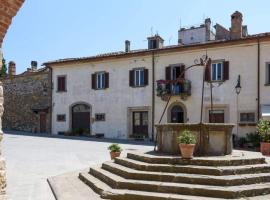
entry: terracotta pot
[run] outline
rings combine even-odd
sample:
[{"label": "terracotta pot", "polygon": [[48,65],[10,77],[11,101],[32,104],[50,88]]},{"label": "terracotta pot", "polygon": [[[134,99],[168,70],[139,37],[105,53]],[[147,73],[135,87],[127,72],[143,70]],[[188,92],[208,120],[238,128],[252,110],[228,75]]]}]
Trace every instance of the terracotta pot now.
[{"label": "terracotta pot", "polygon": [[193,157],[194,147],[195,149],[195,144],[179,144],[179,146],[182,158],[190,159]]},{"label": "terracotta pot", "polygon": [[120,156],[121,152],[110,152],[111,159],[114,160],[115,158]]},{"label": "terracotta pot", "polygon": [[269,157],[270,153],[270,143],[262,142],[260,144],[260,150],[263,156],[264,155],[268,155]]}]

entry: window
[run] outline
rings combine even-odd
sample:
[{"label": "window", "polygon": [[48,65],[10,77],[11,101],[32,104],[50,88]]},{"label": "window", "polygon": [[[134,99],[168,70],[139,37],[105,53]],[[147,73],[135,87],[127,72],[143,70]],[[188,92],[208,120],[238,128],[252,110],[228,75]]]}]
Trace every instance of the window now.
[{"label": "window", "polygon": [[95,121],[105,121],[105,113],[97,113],[99,114],[95,114]]},{"label": "window", "polygon": [[139,70],[135,70],[135,80],[134,78],[135,82],[135,86],[137,87],[144,86],[144,70],[142,69],[137,69]]},{"label": "window", "polygon": [[224,121],[224,110],[209,110],[209,122],[212,123],[224,123],[225,119]]},{"label": "window", "polygon": [[65,92],[66,90],[66,76],[58,76],[57,79],[57,91],[60,92]]},{"label": "window", "polygon": [[212,66],[212,81],[219,81],[223,80],[223,63],[213,63]]},{"label": "window", "polygon": [[229,80],[229,61],[224,61],[220,62],[212,62],[212,63],[211,67],[206,67],[205,72],[205,81],[209,82],[212,81],[224,81]]},{"label": "window", "polygon": [[[175,80],[179,78],[181,74],[181,78],[185,79],[185,66],[182,64],[179,64],[175,65],[169,66],[165,68],[165,72],[166,80]],[[173,94],[176,95],[180,94],[182,92],[181,89],[180,83],[176,83],[174,84],[168,84],[166,85],[166,89],[168,92]],[[183,90],[183,87],[182,88]]]},{"label": "window", "polygon": [[130,74],[130,83],[129,83],[131,87],[142,87],[148,85],[148,69],[141,68],[139,69],[135,69],[131,70],[129,76]]},{"label": "window", "polygon": [[270,85],[270,63],[267,63],[266,66],[266,84],[269,85]]},{"label": "window", "polygon": [[98,72],[96,81],[97,89],[104,89],[105,87],[105,73],[99,73]]},{"label": "window", "polygon": [[92,74],[92,89],[98,90],[103,89],[109,88],[109,73],[105,72],[100,72]]},{"label": "window", "polygon": [[66,120],[66,115],[64,114],[61,114],[57,115],[57,121],[60,122],[65,122]]},{"label": "window", "polygon": [[248,112],[244,113],[240,113],[240,122],[255,122],[255,113],[253,112]]}]

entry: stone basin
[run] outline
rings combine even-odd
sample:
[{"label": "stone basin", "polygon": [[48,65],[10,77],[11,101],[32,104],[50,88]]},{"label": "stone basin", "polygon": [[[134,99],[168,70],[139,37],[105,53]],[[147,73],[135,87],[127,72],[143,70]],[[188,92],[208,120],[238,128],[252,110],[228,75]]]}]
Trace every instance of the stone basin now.
[{"label": "stone basin", "polygon": [[196,143],[194,155],[197,156],[221,156],[228,155],[232,153],[232,130],[235,124],[221,123],[204,123],[200,124],[190,123],[168,123],[166,124],[162,124],[156,125],[157,135],[157,147],[159,152],[163,153],[176,154],[180,154],[179,146],[177,141],[177,137],[185,130],[190,130],[194,134],[197,139],[197,143]]}]

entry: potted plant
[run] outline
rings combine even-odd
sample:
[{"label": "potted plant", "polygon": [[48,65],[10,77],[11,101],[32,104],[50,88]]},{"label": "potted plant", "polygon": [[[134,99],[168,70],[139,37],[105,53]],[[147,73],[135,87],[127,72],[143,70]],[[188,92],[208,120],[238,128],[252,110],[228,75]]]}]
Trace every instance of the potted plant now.
[{"label": "potted plant", "polygon": [[182,158],[184,158],[191,159],[193,156],[193,154],[196,142],[196,137],[188,130],[184,130],[180,136],[178,137],[178,141],[181,154]]},{"label": "potted plant", "polygon": [[119,144],[111,144],[108,148],[109,151],[110,149],[110,155],[112,160],[115,159],[115,158],[120,156],[122,149]]},{"label": "potted plant", "polygon": [[260,136],[261,143],[260,144],[260,150],[263,155],[270,155],[270,121],[264,119],[260,119],[257,125],[258,132]]}]

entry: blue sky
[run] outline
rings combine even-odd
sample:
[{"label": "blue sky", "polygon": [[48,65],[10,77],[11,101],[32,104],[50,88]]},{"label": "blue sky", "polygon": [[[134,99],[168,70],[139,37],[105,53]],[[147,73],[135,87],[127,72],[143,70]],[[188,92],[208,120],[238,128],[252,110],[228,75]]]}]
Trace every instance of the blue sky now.
[{"label": "blue sky", "polygon": [[270,16],[269,12],[270,0],[259,0],[257,1],[249,0],[172,0],[89,0],[26,0],[22,8],[14,20],[4,40],[3,48],[4,56],[7,61],[14,60],[17,64],[17,72],[19,73],[25,70],[30,64],[30,60],[37,60],[39,64],[51,60],[69,57],[79,57],[114,51],[124,50],[124,41],[127,39],[131,41],[131,49],[146,48],[147,46],[146,38],[151,35],[151,26],[154,33],[158,32],[165,40],[165,45],[173,44],[177,44],[177,32],[180,26],[180,18],[182,26],[186,26],[202,23],[204,18],[210,17],[213,23],[219,23],[228,28],[230,25],[230,15],[236,10],[242,11],[244,18],[244,24],[248,25],[249,34],[252,34],[270,31]]}]

